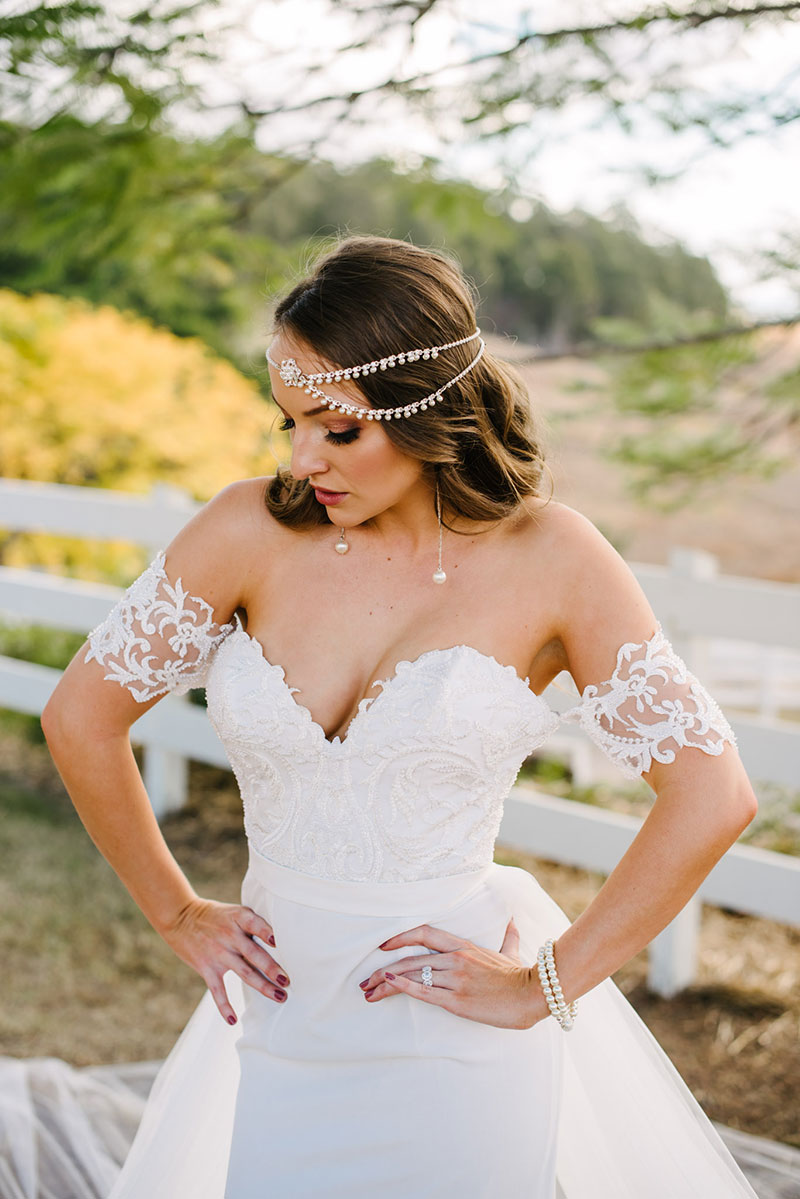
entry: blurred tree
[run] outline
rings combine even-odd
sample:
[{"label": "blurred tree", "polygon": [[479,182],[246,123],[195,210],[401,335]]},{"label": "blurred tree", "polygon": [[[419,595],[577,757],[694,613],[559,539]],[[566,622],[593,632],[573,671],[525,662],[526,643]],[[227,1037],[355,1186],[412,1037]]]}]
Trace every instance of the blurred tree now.
[{"label": "blurred tree", "polygon": [[199,90],[188,83],[190,64],[215,60],[205,35],[204,18],[218,8],[218,0],[188,0],[179,4],[165,0],[139,7],[74,0],[53,4],[25,0],[11,1],[0,13],[0,101],[4,119],[22,127],[37,128],[61,114],[91,111],[91,120],[127,123],[142,130],[152,126],[178,101],[201,103]]},{"label": "blurred tree", "polygon": [[[0,16],[1,163],[12,201],[0,217],[9,232],[0,250],[6,280],[23,289],[46,287],[130,305],[245,362],[254,337],[253,296],[262,291],[255,262],[270,284],[284,279],[295,259],[295,238],[317,236],[322,225],[405,236],[454,248],[485,294],[496,279],[496,321],[565,354],[574,339],[614,337],[629,345],[655,334],[657,341],[702,337],[727,316],[713,272],[677,246],[637,248],[623,219],[612,238],[602,224],[575,213],[570,232],[544,207],[535,208],[516,237],[509,222],[495,224],[497,245],[485,245],[488,207],[507,216],[519,211],[514,162],[528,162],[559,123],[541,118],[567,110],[595,129],[610,121],[627,132],[666,131],[673,148],[673,175],[685,170],[708,143],[720,147],[794,123],[800,110],[792,75],[759,90],[720,71],[711,79],[704,67],[741,52],[743,38],[798,18],[800,0],[607,8],[600,20],[565,22],[559,7],[550,25],[531,26],[531,10],[521,8],[511,27],[484,20],[496,47],[464,57],[471,22],[460,23],[451,59],[440,69],[409,75],[402,67],[362,87],[359,56],[380,38],[403,35],[409,47],[423,36],[441,0],[331,0],[331,11],[356,18],[358,34],[329,39],[317,62],[299,45],[304,77],[313,81],[335,60],[346,86],[268,103],[248,92],[245,73],[233,77],[223,60],[225,12],[212,0],[128,8],[73,0],[51,6],[20,0]],[[325,178],[317,153],[335,127],[377,121],[383,97],[414,109],[447,141],[470,135],[508,142],[523,135],[526,151],[506,158],[507,187],[482,201],[459,184],[443,187],[411,170],[414,204],[401,216],[384,197],[384,219],[369,193],[346,195],[347,210],[336,217],[333,196],[321,186],[303,225],[292,208]],[[185,114],[206,115],[210,128],[232,127],[214,146],[167,137],[168,123]],[[753,396],[758,409],[749,427],[753,452],[770,427],[775,396],[793,387],[791,371],[771,394]],[[314,114],[298,128],[312,130],[267,158],[254,154],[254,138],[273,151],[293,112]],[[266,233],[265,205],[280,194],[288,240]],[[210,105],[200,84],[218,46],[213,76],[225,85]],[[654,439],[653,468],[671,474],[661,437]],[[650,390],[642,387],[643,416],[658,417]],[[704,471],[705,458],[684,454],[684,469]],[[50,231],[35,227],[39,194]],[[652,183],[666,177],[651,161],[643,166]],[[725,451],[730,469],[753,455]],[[672,370],[668,349],[662,348],[658,370]],[[310,163],[318,173],[291,188]],[[629,377],[620,390],[631,397],[636,389]],[[727,444],[729,429],[720,427],[720,445]],[[785,430],[797,429],[789,413]],[[245,21],[245,8],[230,16]]]},{"label": "blurred tree", "polygon": [[[81,300],[42,295],[26,297],[0,289],[0,476],[144,492],[157,480],[179,486],[203,502],[233,479],[273,473],[275,464],[270,441],[273,416],[255,386],[195,339],[177,339],[172,333],[109,307],[93,308]],[[10,566],[42,565],[53,571],[78,572],[84,577],[127,579],[143,567],[140,549],[129,545],[32,534],[0,533],[0,562]],[[276,447],[286,440],[275,432]]]},{"label": "blurred tree", "polygon": [[271,171],[270,161],[255,151],[251,139],[231,130],[211,143],[181,140],[164,131],[135,129],[129,124],[86,124],[69,114],[61,114],[34,131],[0,125],[0,170],[4,183],[0,199],[0,283],[21,292],[50,291],[133,309],[181,335],[200,336],[219,353],[241,361],[241,332],[255,321],[254,303],[267,278],[277,277],[287,265],[277,246],[252,232],[247,220],[248,207]]}]

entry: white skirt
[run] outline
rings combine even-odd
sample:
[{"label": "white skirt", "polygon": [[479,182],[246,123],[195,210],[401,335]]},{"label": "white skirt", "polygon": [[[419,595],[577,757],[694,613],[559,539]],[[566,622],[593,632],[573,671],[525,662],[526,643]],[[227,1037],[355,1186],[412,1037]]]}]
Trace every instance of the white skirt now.
[{"label": "white skirt", "polygon": [[498,950],[511,914],[519,927],[522,961],[532,962],[546,937],[556,938],[570,925],[567,916],[526,870],[492,864],[477,872],[409,883],[354,883],[324,880],[279,866],[252,851],[241,899],[273,925],[277,959],[291,978],[287,1000],[279,1006],[227,973],[226,984],[241,1021],[229,1028],[206,993],[158,1075],[137,1138],[109,1199],[337,1199],[374,1191],[386,1199],[498,1199],[732,1199],[756,1195],[664,1051],[610,978],[580,998],[574,1029],[565,1034],[551,1017],[526,1030],[499,1029],[470,1021],[402,994],[369,1005],[357,984],[376,968],[415,950],[388,954],[377,947],[390,936],[425,922]]}]

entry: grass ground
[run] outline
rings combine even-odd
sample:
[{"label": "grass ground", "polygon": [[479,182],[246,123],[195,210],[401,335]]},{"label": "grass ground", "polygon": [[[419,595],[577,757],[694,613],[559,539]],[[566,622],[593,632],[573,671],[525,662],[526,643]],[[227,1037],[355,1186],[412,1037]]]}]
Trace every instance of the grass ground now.
[{"label": "grass ground", "polygon": [[[45,747],[4,725],[0,732],[0,959],[3,964],[3,999],[0,1017],[0,1053],[21,1057],[53,1055],[77,1064],[155,1059],[165,1056],[205,990],[201,979],[176,958],[152,930],[89,839],[71,807]],[[613,977],[668,1053],[711,1119],[800,1147],[800,931],[708,907],[704,909],[698,982],[673,1000],[661,1000],[646,989],[646,950]],[[164,823],[166,839],[198,891],[219,899],[237,903],[246,861],[240,802],[232,775],[213,767],[191,766],[191,805]],[[529,868],[573,920],[597,892],[603,876],[538,860],[501,847],[497,860]]]}]

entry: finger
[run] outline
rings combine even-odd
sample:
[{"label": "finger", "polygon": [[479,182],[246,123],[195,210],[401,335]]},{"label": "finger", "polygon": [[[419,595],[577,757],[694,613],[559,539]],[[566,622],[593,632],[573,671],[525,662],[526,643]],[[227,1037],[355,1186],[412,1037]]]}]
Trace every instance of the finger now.
[{"label": "finger", "polygon": [[519,959],[519,947],[520,941],[519,932],[512,916],[507,926],[503,942],[500,949],[500,953]]},{"label": "finger", "polygon": [[284,1002],[287,997],[286,991],[264,976],[258,971],[252,968],[244,959],[240,959],[239,963],[233,968],[242,980],[265,996],[280,1003]]},{"label": "finger", "polygon": [[439,953],[435,954],[417,954],[386,965],[377,970],[360,984],[362,990],[366,991],[376,986],[385,979],[387,970],[399,974],[419,973],[424,965],[432,965],[437,972],[452,969],[458,964],[457,953]]},{"label": "finger", "polygon": [[281,966],[264,950],[252,939],[244,937],[241,946],[237,947],[242,958],[256,969],[282,986],[289,986],[290,979]]},{"label": "finger", "polygon": [[270,924],[250,908],[243,907],[238,918],[239,925],[249,936],[257,936],[270,945],[275,946],[274,930]]},{"label": "finger", "polygon": [[237,1017],[235,1012],[229,1001],[225,987],[221,977],[214,977],[205,980],[220,1013],[227,1023],[233,1026],[237,1021]]},{"label": "finger", "polygon": [[428,987],[421,983],[416,982],[403,975],[394,975],[387,977],[386,985],[392,988],[410,995],[423,1001],[437,1006],[451,1008],[454,991],[437,986]]},{"label": "finger", "polygon": [[446,952],[461,948],[471,943],[444,930],[426,924],[396,935],[386,940],[378,947],[382,950],[391,950],[408,945],[423,945],[428,948],[441,952]]}]

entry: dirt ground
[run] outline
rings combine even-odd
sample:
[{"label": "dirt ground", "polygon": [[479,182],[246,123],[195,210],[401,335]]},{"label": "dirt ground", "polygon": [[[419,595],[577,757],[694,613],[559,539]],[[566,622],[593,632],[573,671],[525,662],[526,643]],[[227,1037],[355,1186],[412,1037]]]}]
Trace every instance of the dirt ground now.
[{"label": "dirt ground", "polygon": [[[0,733],[0,851],[5,867],[0,885],[0,958],[4,963],[4,995],[0,1020],[0,1052],[20,1057],[54,1055],[78,1064],[156,1059],[165,1056],[205,990],[202,982],[153,932],[81,827],[43,745],[33,745],[18,736]],[[667,1052],[710,1118],[744,1131],[800,1146],[800,931],[705,906],[697,983],[670,1001],[655,997],[646,987],[647,951],[633,959],[613,978]],[[221,900],[237,903],[246,860],[240,801],[232,775],[211,766],[191,765],[191,804],[163,825],[168,844],[198,891]],[[604,881],[600,875],[539,860],[500,847],[497,860],[529,869],[573,920],[585,908]]]}]

